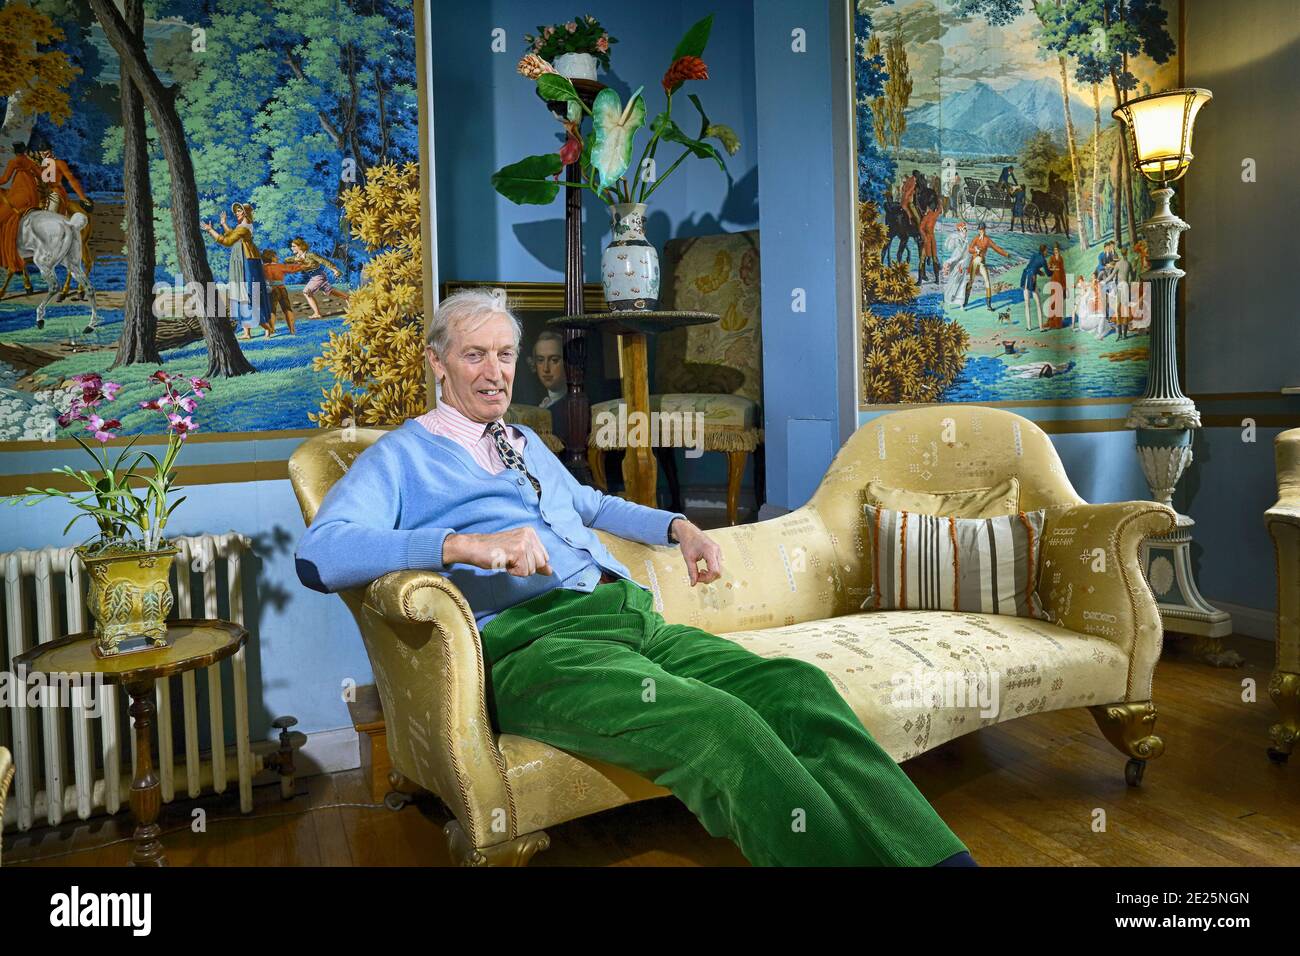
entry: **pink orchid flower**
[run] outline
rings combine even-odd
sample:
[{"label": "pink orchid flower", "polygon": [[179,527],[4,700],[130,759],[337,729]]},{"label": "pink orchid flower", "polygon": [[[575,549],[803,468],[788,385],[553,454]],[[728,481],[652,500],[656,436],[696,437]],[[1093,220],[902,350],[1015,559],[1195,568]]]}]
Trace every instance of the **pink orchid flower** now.
[{"label": "pink orchid flower", "polygon": [[102,443],[110,440],[116,437],[110,429],[121,428],[121,422],[116,419],[105,420],[96,414],[91,414],[87,420],[86,429],[94,432],[94,437]]},{"label": "pink orchid flower", "polygon": [[174,432],[183,440],[188,433],[197,430],[199,426],[194,423],[188,415],[183,417],[176,413],[168,414],[169,423],[170,421],[169,430]]}]

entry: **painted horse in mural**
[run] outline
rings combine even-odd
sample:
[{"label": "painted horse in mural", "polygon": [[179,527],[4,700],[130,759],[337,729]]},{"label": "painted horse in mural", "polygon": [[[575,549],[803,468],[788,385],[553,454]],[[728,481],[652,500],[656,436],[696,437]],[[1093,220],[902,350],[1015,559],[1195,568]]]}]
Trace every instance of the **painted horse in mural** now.
[{"label": "painted horse in mural", "polygon": [[[46,285],[46,295],[37,307],[36,328],[44,328],[47,305],[60,289],[55,268],[61,265],[88,293],[92,317],[82,333],[87,335],[96,328],[98,321],[96,295],[83,264],[82,233],[89,220],[83,213],[78,212],[67,218],[57,213],[36,209],[25,213],[19,225],[17,242],[19,255],[36,265]],[[6,275],[5,287],[11,277]]]},{"label": "painted horse in mural", "polygon": [[[881,259],[883,264],[890,265],[890,260],[910,262],[909,241],[915,241],[918,255],[918,281],[923,280],[925,257],[923,251],[923,238],[919,224],[911,218],[899,202],[887,201],[885,205],[885,221],[888,237],[882,249]],[[916,187],[913,196],[916,209],[922,218],[930,210],[938,208],[938,194],[922,180]],[[896,238],[899,243],[897,253],[892,253],[892,247]],[[937,261],[934,265],[937,280]]]}]

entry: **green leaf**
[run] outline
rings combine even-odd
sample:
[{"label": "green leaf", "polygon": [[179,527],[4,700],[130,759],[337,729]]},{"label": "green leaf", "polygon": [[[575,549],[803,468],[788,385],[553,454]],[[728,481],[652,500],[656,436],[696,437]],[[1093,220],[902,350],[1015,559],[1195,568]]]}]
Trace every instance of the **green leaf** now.
[{"label": "green leaf", "polygon": [[661,136],[664,140],[684,146],[696,156],[703,158],[713,158],[724,172],[727,170],[721,157],[712,145],[690,137],[683,133],[673,120],[664,117],[664,121]]},{"label": "green leaf", "polygon": [[592,147],[591,162],[598,174],[598,188],[603,189],[609,188],[627,171],[631,158],[633,135],[645,122],[646,106],[639,87],[632,95],[628,108],[624,109],[616,92],[611,88],[605,88],[597,96],[593,104],[594,143]]},{"label": "green leaf", "polygon": [[570,79],[561,75],[553,73],[546,73],[538,77],[536,81],[538,93],[547,101],[563,101],[569,103],[576,103],[582,108],[582,101]]},{"label": "green leaf", "polygon": [[563,164],[557,152],[524,158],[516,163],[503,167],[491,177],[492,186],[506,198],[518,204],[546,204],[554,200],[561,187],[557,180],[546,178],[556,176],[563,170]]},{"label": "green leaf", "polygon": [[677,45],[672,57],[672,63],[684,56],[702,56],[710,35],[714,15],[710,14],[692,26]]}]

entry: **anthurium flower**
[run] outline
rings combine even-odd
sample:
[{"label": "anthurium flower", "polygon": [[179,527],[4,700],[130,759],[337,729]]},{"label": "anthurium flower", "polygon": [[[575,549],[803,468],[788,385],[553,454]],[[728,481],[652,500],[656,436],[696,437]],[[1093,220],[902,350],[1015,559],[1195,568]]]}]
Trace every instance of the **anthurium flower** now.
[{"label": "anthurium flower", "polygon": [[617,93],[611,88],[604,88],[595,98],[592,108],[595,137],[590,162],[598,174],[600,189],[610,188],[626,171],[631,161],[632,142],[635,132],[645,123],[646,107],[639,87],[633,94],[626,108],[622,106]]}]

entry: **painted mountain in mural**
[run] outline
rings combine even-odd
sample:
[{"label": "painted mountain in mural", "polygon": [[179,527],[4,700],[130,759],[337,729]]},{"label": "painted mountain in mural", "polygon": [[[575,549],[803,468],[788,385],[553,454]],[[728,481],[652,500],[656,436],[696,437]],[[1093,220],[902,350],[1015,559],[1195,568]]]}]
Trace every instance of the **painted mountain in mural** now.
[{"label": "painted mountain in mural", "polygon": [[[1018,153],[1027,139],[1038,130],[1048,130],[1064,138],[1064,114],[1059,85],[1048,79],[1023,79],[1004,91],[996,91],[982,81],[977,81],[964,91],[946,96],[943,100],[907,111],[907,127],[901,143],[904,148],[940,150],[946,154],[1001,155]],[[1076,97],[1071,96],[1071,114],[1076,126],[1091,124],[1093,110]]]}]

